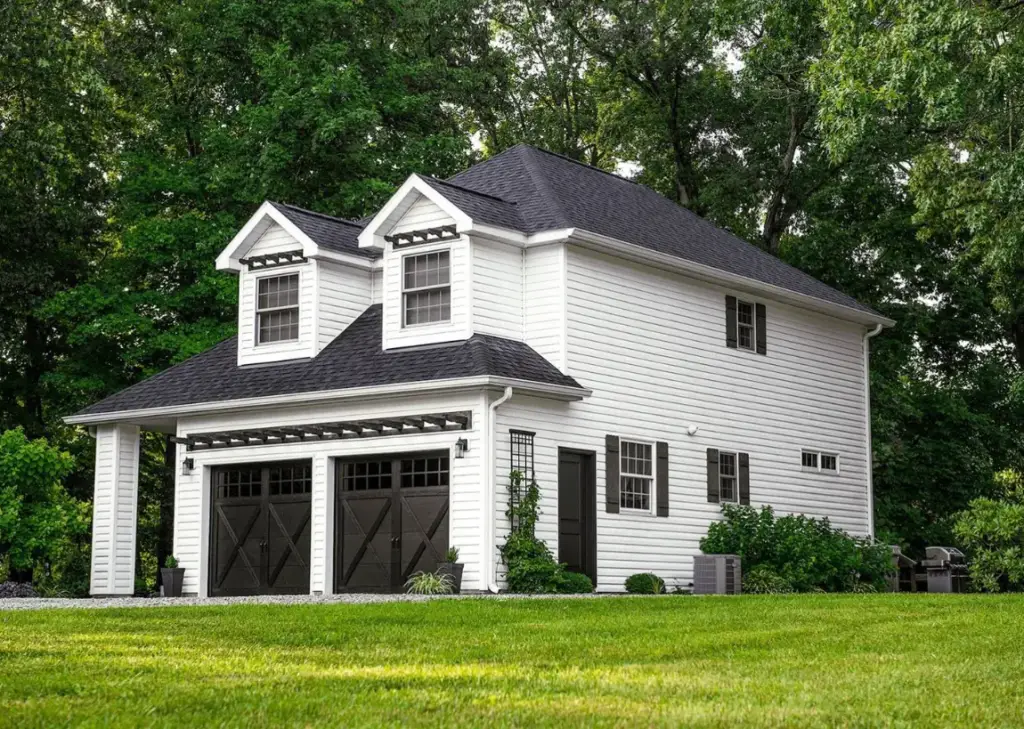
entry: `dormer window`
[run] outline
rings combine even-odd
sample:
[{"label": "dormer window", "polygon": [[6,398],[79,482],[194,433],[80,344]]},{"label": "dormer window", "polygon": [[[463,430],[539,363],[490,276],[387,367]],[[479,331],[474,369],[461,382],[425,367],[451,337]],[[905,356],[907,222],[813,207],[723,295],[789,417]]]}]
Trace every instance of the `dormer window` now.
[{"label": "dormer window", "polygon": [[403,260],[403,326],[412,326],[448,322],[451,318],[451,297],[450,254],[448,250],[407,256]]},{"label": "dormer window", "polygon": [[299,273],[285,275],[264,277],[257,280],[257,320],[258,344],[265,344],[299,340]]}]

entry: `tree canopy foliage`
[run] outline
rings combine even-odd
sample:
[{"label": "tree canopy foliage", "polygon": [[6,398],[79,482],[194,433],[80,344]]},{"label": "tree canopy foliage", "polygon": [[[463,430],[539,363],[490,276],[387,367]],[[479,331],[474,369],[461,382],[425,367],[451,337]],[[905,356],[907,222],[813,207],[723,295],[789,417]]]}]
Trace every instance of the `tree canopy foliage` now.
[{"label": "tree canopy foliage", "polygon": [[[656,0],[640,3],[617,0],[109,0],[14,0],[0,7],[0,395],[0,427],[49,438],[76,458],[66,486],[73,497],[91,499],[91,441],[59,420],[77,408],[205,349],[234,331],[235,280],[214,270],[214,256],[263,199],[275,199],[350,218],[369,214],[413,171],[442,177],[523,140],[635,178],[892,317],[899,324],[873,340],[872,399],[879,536],[913,547],[951,538],[951,517],[976,497],[995,494],[994,473],[1022,469],[1024,402],[1024,184],[1019,97],[1024,86],[1024,5],[947,0]],[[164,556],[169,545],[169,451],[164,438],[146,437],[142,486],[143,552]]]}]

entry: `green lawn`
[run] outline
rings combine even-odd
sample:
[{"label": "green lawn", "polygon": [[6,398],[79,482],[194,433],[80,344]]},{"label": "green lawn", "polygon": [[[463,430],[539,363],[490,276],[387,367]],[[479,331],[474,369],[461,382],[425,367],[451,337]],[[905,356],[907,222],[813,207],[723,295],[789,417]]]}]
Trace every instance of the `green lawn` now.
[{"label": "green lawn", "polygon": [[594,600],[476,600],[370,605],[325,605],[22,611],[0,612],[0,726],[102,725],[107,726],[449,726],[595,725],[736,726],[1021,726],[1024,722],[1024,597],[1010,596],[815,596],[718,598],[671,597]]}]

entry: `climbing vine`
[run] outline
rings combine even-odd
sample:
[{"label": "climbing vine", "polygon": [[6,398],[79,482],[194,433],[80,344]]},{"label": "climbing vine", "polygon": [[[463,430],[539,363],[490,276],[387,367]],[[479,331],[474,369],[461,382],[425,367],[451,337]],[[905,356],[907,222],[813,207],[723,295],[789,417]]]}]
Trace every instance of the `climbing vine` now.
[{"label": "climbing vine", "polygon": [[509,591],[516,593],[570,593],[591,592],[594,587],[587,576],[567,571],[565,565],[557,563],[544,541],[536,537],[536,526],[540,513],[540,491],[535,481],[529,480],[520,471],[511,471],[509,478],[509,496],[508,507],[505,513],[511,527],[508,537],[500,549],[502,559],[507,568],[506,575]]}]

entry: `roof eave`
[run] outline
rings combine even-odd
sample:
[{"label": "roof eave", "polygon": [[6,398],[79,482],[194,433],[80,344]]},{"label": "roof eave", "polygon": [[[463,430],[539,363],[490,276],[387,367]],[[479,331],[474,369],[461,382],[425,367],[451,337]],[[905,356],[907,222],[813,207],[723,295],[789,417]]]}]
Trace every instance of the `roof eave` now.
[{"label": "roof eave", "polygon": [[575,228],[568,232],[567,241],[590,249],[648,263],[664,269],[680,272],[705,281],[739,290],[766,295],[797,307],[807,309],[864,325],[891,327],[897,322],[880,314],[835,303],[705,265],[589,231]]},{"label": "roof eave", "polygon": [[578,401],[590,396],[593,391],[586,388],[493,376],[473,377],[379,385],[363,387],[221,401],[191,403],[182,405],[75,415],[64,417],[64,422],[69,425],[95,425],[139,421],[237,411],[259,408],[366,399],[386,399],[392,397],[407,397],[414,394],[444,392],[471,389],[512,387],[517,391],[551,399],[566,401]]}]

